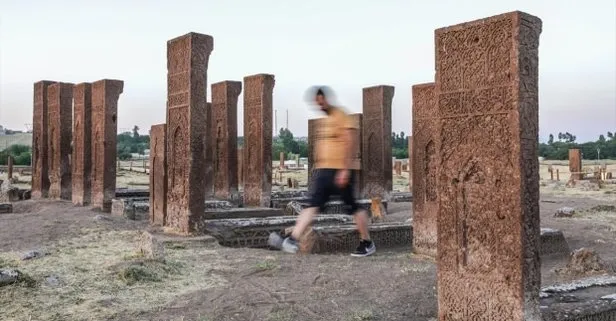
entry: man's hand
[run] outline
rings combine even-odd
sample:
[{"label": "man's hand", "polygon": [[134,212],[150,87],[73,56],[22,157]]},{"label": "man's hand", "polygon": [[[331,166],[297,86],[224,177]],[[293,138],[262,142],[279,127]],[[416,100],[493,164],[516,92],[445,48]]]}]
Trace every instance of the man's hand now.
[{"label": "man's hand", "polygon": [[339,188],[343,188],[348,184],[350,175],[350,171],[347,169],[341,169],[337,171],[335,179],[336,184]]}]

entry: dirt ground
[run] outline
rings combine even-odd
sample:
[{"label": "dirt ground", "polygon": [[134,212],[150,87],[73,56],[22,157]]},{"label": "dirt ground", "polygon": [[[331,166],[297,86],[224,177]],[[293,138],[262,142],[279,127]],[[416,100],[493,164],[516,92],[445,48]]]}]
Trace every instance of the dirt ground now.
[{"label": "dirt ground", "polygon": [[[36,282],[0,287],[0,320],[73,320],[248,321],[335,320],[346,321],[385,320],[389,321],[432,320],[436,317],[435,260],[411,254],[410,249],[387,250],[379,249],[373,257],[356,259],[346,255],[289,255],[269,250],[224,248],[213,242],[171,242],[165,246],[165,261],[147,260],[137,250],[140,231],[148,228],[148,223],[109,216],[65,202],[49,201],[26,201],[14,203],[15,214],[0,214],[0,268],[16,268]],[[542,166],[541,226],[559,229],[564,232],[571,249],[585,247],[593,249],[610,265],[616,266],[616,210],[596,207],[600,205],[616,205],[616,184],[606,185],[599,190],[587,184],[579,184],[573,188],[566,188],[564,180],[557,182],[546,179],[547,166]],[[542,283],[546,285],[565,280],[553,271],[565,265],[563,258],[544,258],[542,264]],[[387,221],[404,221],[411,217],[411,203],[390,203]],[[553,218],[554,211],[565,206],[575,207],[576,213],[572,218]],[[30,249],[48,254],[40,258],[24,261],[19,258]],[[395,180],[399,191],[405,187],[404,177]],[[127,180],[144,179],[137,174],[127,173]]]}]

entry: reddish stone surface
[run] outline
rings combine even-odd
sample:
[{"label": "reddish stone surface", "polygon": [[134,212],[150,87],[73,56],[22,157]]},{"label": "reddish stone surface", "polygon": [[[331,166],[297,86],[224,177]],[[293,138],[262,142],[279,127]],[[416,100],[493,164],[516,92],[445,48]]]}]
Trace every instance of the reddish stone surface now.
[{"label": "reddish stone surface", "polygon": [[244,82],[244,155],[248,161],[244,162],[244,205],[269,207],[271,199],[272,167],[272,125],[273,91],[275,84],[274,75],[266,74],[259,74],[245,77]]},{"label": "reddish stone surface", "polygon": [[73,144],[71,161],[72,173],[72,202],[76,205],[83,205],[90,204],[91,200],[91,172],[92,156],[91,151],[92,146],[91,142],[92,134],[92,108],[91,83],[81,83],[74,86],[73,90],[74,98]]},{"label": "reddish stone surface", "polygon": [[436,30],[435,34],[436,66],[436,87],[440,137],[437,150],[440,166],[437,181],[437,191],[439,200],[437,262],[439,319],[443,321],[458,320],[541,320],[539,307],[540,269],[539,251],[540,229],[539,220],[538,111],[538,48],[542,20],[521,12],[513,12],[484,19]]},{"label": "reddish stone surface", "polygon": [[318,129],[320,125],[319,122],[323,120],[323,118],[318,118],[314,119],[309,119],[308,122],[308,181],[310,185],[314,163],[316,162],[314,150],[317,137],[318,133]]},{"label": "reddish stone surface", "polygon": [[211,88],[212,92],[212,121],[210,124],[212,133],[210,145],[212,149],[214,177],[214,193],[216,198],[225,199],[237,199],[238,189],[238,164],[237,141],[237,108],[238,98],[242,90],[242,83],[238,81],[226,81],[212,84]]},{"label": "reddish stone surface", "polygon": [[413,137],[412,135],[408,137],[408,163],[409,161],[407,168],[409,172],[409,188],[412,192],[413,178],[413,156],[412,151],[413,141]]},{"label": "reddish stone surface", "polygon": [[48,87],[47,97],[48,101],[48,154],[49,176],[50,185],[49,192],[49,198],[70,200],[72,195],[71,168],[70,160],[71,154],[72,130],[72,113],[73,91],[73,84],[60,82],[52,84]]},{"label": "reddish stone surface", "polygon": [[394,169],[397,176],[401,176],[402,174],[402,162],[400,160],[396,160],[394,164]]},{"label": "reddish stone surface", "polygon": [[362,150],[362,175],[361,188],[363,196],[367,198],[380,197],[383,199],[388,199],[389,193],[393,190],[392,171],[392,164],[391,135],[392,130],[391,121],[391,106],[394,93],[394,87],[390,86],[382,85],[363,89]]},{"label": "reddish stone surface", "polygon": [[412,156],[412,171],[413,183],[412,187],[413,203],[413,249],[415,253],[432,256],[436,256],[437,246],[437,217],[438,213],[437,172],[438,156],[437,152],[438,140],[438,108],[435,93],[434,82],[412,86],[412,131],[413,143],[409,143],[409,148],[415,148],[408,153]]},{"label": "reddish stone surface", "polygon": [[571,174],[571,178],[574,180],[580,180],[583,178],[582,169],[582,163],[581,150],[579,149],[569,149],[569,170]]},{"label": "reddish stone surface", "polygon": [[279,155],[279,167],[280,169],[284,169],[285,158],[285,154],[284,152],[280,152]]},{"label": "reddish stone surface", "polygon": [[150,208],[150,222],[155,225],[164,226],[166,221],[167,191],[167,166],[166,162],[167,152],[167,146],[166,137],[167,129],[166,124],[151,125],[150,138]]},{"label": "reddish stone surface", "polygon": [[32,198],[41,198],[48,197],[50,181],[49,183],[48,148],[48,87],[55,82],[43,80],[34,84],[33,105],[33,131],[32,154]]},{"label": "reddish stone surface", "polygon": [[167,41],[168,96],[167,103],[167,170],[168,175],[167,212],[166,225],[184,233],[189,233],[196,230],[198,221],[205,211],[206,183],[204,177],[207,168],[206,161],[207,115],[207,70],[210,55],[213,49],[213,38],[207,34],[190,33]]},{"label": "reddish stone surface", "polygon": [[212,125],[212,103],[208,102],[206,104],[206,115],[205,113],[206,129],[205,136],[203,142],[204,142],[205,162],[205,170],[203,175],[205,182],[205,199],[212,199],[214,196],[215,175],[214,166],[214,150],[210,144],[213,140]]},{"label": "reddish stone surface", "polygon": [[92,83],[92,133],[91,142],[92,146],[91,151],[92,156],[91,185],[91,203],[93,207],[98,208],[106,212],[110,212],[112,199],[115,197],[116,187],[116,158],[117,116],[118,100],[120,95],[123,91],[123,81],[119,80],[104,79]]}]

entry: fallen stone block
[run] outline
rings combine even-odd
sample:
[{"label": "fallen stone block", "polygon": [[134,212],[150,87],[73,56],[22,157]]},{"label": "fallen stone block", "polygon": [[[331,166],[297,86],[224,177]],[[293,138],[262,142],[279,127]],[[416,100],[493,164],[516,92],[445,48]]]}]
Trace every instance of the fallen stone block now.
[{"label": "fallen stone block", "polygon": [[412,193],[410,192],[392,192],[390,195],[390,201],[393,202],[412,202]]},{"label": "fallen stone block", "polygon": [[[354,224],[348,225],[339,225],[313,226],[311,231],[303,241],[308,243],[302,247],[304,251],[312,253],[325,253],[352,252],[357,246],[360,239],[359,235]],[[383,223],[371,224],[369,228],[370,236],[375,243],[377,249],[381,249],[403,247],[410,247],[412,242],[412,228],[410,223],[394,222],[396,223]]]},{"label": "fallen stone block", "polygon": [[116,198],[128,198],[133,197],[131,198],[140,197],[149,197],[149,189],[117,189],[116,192]]},{"label": "fallen stone block", "polygon": [[12,204],[8,203],[3,203],[5,204],[0,204],[0,214],[8,214],[13,212],[13,208]]},{"label": "fallen stone block", "polygon": [[262,208],[258,207],[254,208],[250,207],[251,208],[234,208],[214,209],[206,210],[204,214],[204,219],[229,219],[252,218],[263,218],[268,217],[281,216],[285,214],[281,209],[267,208]]},{"label": "fallen stone block", "polygon": [[12,284],[17,283],[22,275],[20,271],[11,269],[0,269],[0,287]]},{"label": "fallen stone block", "polygon": [[570,253],[570,249],[562,231],[554,229],[548,228],[541,228],[540,237],[540,248],[539,252],[541,256],[558,255],[567,255]]},{"label": "fallen stone block", "polygon": [[[198,230],[204,231],[216,238],[221,245],[232,247],[247,247],[264,248],[268,247],[268,240],[270,233],[283,231],[287,228],[295,225],[297,216],[277,216],[279,217],[257,218],[233,219],[228,219],[206,220]],[[341,215],[319,215],[314,218],[313,225],[334,224],[339,224],[352,223],[352,217],[348,215]]]},{"label": "fallen stone block", "polygon": [[616,293],[616,276],[601,276],[575,280],[571,282],[558,284],[542,288],[540,294],[540,303],[543,321],[607,321],[616,320],[616,305],[607,293]]}]

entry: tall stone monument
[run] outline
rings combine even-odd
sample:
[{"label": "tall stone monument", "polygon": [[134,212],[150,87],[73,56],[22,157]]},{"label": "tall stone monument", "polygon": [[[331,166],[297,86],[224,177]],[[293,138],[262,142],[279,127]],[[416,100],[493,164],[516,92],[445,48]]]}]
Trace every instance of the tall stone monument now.
[{"label": "tall stone monument", "polygon": [[270,207],[271,198],[272,168],[272,135],[273,91],[275,83],[274,75],[266,74],[258,74],[244,77],[244,156],[246,161],[244,161],[244,206]]},{"label": "tall stone monument", "polygon": [[167,104],[167,169],[168,181],[166,225],[184,233],[189,233],[195,230],[197,222],[202,216],[205,210],[206,183],[204,179],[204,174],[206,170],[206,162],[207,112],[206,102],[207,92],[207,72],[209,57],[213,49],[213,38],[207,34],[189,33],[167,42],[168,95]]},{"label": "tall stone monument", "polygon": [[44,80],[34,83],[33,88],[33,130],[32,153],[32,198],[36,199],[48,197],[50,182],[49,183],[48,148],[48,87],[55,82]]},{"label": "tall stone monument", "polygon": [[218,83],[212,84],[211,88],[212,92],[212,121],[210,124],[212,133],[210,145],[212,149],[214,176],[214,193],[216,198],[237,200],[238,190],[237,127],[237,109],[238,97],[242,90],[242,83],[238,81],[224,81]]},{"label": "tall stone monument", "polygon": [[581,150],[579,149],[569,149],[569,170],[571,174],[571,179],[576,180],[580,180],[583,178],[582,167],[582,161]]},{"label": "tall stone monument", "polygon": [[203,140],[204,145],[205,159],[205,170],[204,174],[205,188],[205,198],[210,199],[214,198],[215,173],[214,168],[214,150],[210,144],[213,140],[212,135],[213,135],[212,128],[212,103],[208,102],[206,104],[206,112],[205,116],[206,126],[205,136]]},{"label": "tall stone monument", "polygon": [[91,200],[91,194],[92,146],[91,142],[92,134],[92,108],[91,83],[81,83],[74,86],[73,90],[74,98],[73,144],[71,163],[72,171],[72,202],[76,205],[82,205],[90,204]]},{"label": "tall stone monument", "polygon": [[436,70],[436,89],[440,136],[437,152],[440,165],[436,188],[439,200],[437,262],[439,319],[443,321],[462,320],[504,320],[513,321],[542,320],[539,308],[540,271],[539,244],[540,237],[539,210],[538,119],[538,47],[542,24],[539,18],[520,12],[513,12],[435,30]]},{"label": "tall stone monument", "polygon": [[166,221],[167,191],[167,163],[166,165],[167,149],[166,135],[167,129],[165,123],[151,126],[150,135],[150,196],[150,222],[155,225],[164,226]]},{"label": "tall stone monument", "polygon": [[383,85],[363,89],[362,148],[362,182],[360,184],[363,196],[368,198],[377,197],[387,199],[393,188],[392,157],[391,135],[392,131],[391,119],[391,107],[394,94],[394,87]]},{"label": "tall stone monument", "polygon": [[413,249],[415,253],[432,256],[436,256],[437,248],[437,219],[439,206],[437,189],[438,143],[439,134],[438,129],[439,120],[434,83],[419,84],[412,87],[412,136],[415,141],[413,145],[409,136],[409,160],[412,160],[411,177],[415,178],[412,185],[413,205]]},{"label": "tall stone monument", "polygon": [[106,212],[111,211],[111,201],[115,197],[116,189],[116,161],[117,153],[116,149],[117,133],[117,113],[119,96],[123,91],[124,84],[122,80],[103,79],[92,83],[92,135],[91,142],[92,146],[91,151],[92,156],[91,187],[91,202],[92,206]]},{"label": "tall stone monument", "polygon": [[71,168],[70,160],[71,154],[72,130],[72,122],[73,84],[59,82],[50,85],[47,92],[48,106],[48,129],[49,133],[48,140],[48,148],[49,182],[50,180],[49,196],[50,198],[70,200],[72,195]]}]

